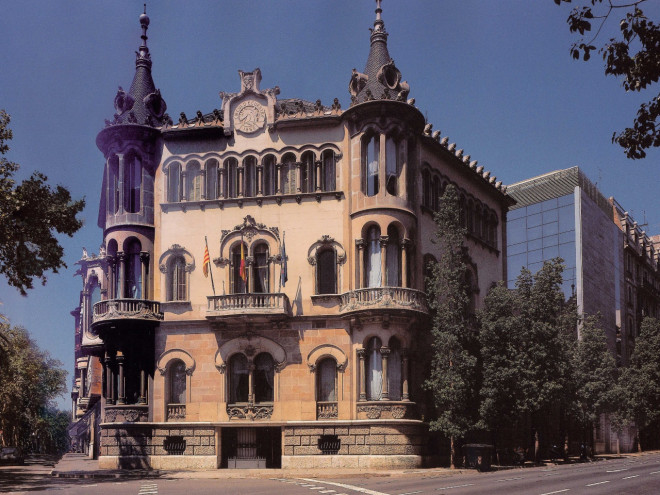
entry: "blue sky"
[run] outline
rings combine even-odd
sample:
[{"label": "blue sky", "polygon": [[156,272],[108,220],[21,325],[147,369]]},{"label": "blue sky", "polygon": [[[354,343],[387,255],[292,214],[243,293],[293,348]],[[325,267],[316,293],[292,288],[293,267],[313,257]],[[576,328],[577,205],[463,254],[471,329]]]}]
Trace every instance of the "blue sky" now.
[{"label": "blue sky", "polygon": [[[382,0],[390,52],[427,120],[506,184],[553,170],[579,165],[607,197],[614,196],[651,234],[660,233],[659,152],[654,150],[642,161],[628,161],[619,147],[610,143],[612,133],[631,123],[640,102],[652,99],[654,93],[625,94],[618,80],[604,77],[601,58],[596,54],[589,63],[574,62],[568,53],[573,37],[567,30],[568,6],[557,7],[552,0],[442,0]],[[14,324],[26,326],[40,346],[62,361],[70,372],[73,368],[73,319],[70,314],[77,304],[81,281],[73,274],[83,246],[96,253],[103,237],[96,224],[104,158],[94,143],[96,135],[114,112],[113,99],[118,87],[130,88],[140,33],[139,20],[143,1],[52,1],[0,0],[0,30],[4,37],[0,53],[0,107],[11,113],[14,136],[8,158],[22,165],[20,178],[39,170],[47,174],[51,183],[67,186],[75,198],[86,197],[85,226],[72,238],[62,238],[68,269],[49,275],[46,287],[37,286],[26,298],[0,280],[0,309]],[[262,88],[280,86],[282,98],[301,98],[330,104],[336,96],[344,109],[349,106],[348,84],[352,68],[363,71],[369,48],[369,28],[374,24],[374,0],[274,0],[162,1],[148,3],[150,49],[153,62],[153,76],[175,121],[182,110],[191,118],[198,109],[206,113],[220,107],[219,91],[239,91],[238,70],[262,69]],[[644,7],[653,20],[660,19],[658,3]],[[68,408],[68,398],[62,398],[59,405]]]}]

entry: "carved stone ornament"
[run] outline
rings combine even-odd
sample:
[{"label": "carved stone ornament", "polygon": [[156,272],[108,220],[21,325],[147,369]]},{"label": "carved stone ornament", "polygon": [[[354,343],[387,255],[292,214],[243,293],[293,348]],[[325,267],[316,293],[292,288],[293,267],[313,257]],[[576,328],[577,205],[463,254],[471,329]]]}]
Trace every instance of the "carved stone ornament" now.
[{"label": "carved stone ornament", "polygon": [[273,405],[258,405],[248,404],[246,405],[227,405],[227,413],[230,420],[235,419],[262,420],[266,420],[271,418],[273,411]]},{"label": "carved stone ornament", "polygon": [[116,110],[119,115],[133,108],[134,103],[134,99],[130,95],[125,92],[120,85],[114,100],[114,106]]},{"label": "carved stone ornament", "polygon": [[264,127],[266,120],[266,113],[262,104],[252,100],[248,100],[241,103],[235,108],[233,116],[234,122],[234,126],[237,130],[248,134],[256,132]]},{"label": "carved stone ornament", "polygon": [[154,117],[158,119],[162,119],[167,109],[167,105],[162,97],[159,88],[153,93],[151,93],[144,98],[144,104],[147,109]]}]

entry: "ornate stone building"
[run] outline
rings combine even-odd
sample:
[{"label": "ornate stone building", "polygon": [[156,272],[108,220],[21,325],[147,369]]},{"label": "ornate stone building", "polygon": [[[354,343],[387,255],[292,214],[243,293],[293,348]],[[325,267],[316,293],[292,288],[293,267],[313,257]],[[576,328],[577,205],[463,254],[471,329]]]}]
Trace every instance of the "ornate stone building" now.
[{"label": "ornate stone building", "polygon": [[[434,230],[433,213],[447,183],[456,185],[462,201],[474,306],[480,306],[488,288],[505,274],[504,214],[512,202],[501,183],[432,128],[408,96],[409,88],[388,53],[387,36],[378,0],[365,71],[351,74],[349,86],[351,105],[344,110],[337,99],[329,106],[297,99],[278,99],[279,87],[262,89],[260,69],[239,73],[240,90],[220,93],[219,109],[171,120],[165,112],[166,104],[153,83],[147,38],[148,16],[140,16],[143,33],[132,86],[115,97],[116,115],[98,135],[97,144],[106,159],[98,224],[103,230],[103,255],[86,264],[81,309],[83,319],[82,351],[102,372],[99,465],[110,468],[149,465],[156,468],[379,466],[421,466],[429,452],[420,357],[428,352],[419,339],[429,329],[422,261],[440,255],[430,239]],[[99,284],[101,299],[94,303],[94,284]]]}]

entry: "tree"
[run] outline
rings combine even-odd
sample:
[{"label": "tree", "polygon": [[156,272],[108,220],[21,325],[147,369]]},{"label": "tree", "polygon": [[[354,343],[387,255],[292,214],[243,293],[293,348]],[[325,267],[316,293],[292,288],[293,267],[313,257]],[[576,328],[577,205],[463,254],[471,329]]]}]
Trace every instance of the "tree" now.
[{"label": "tree", "polygon": [[572,367],[575,384],[575,414],[592,441],[593,424],[598,421],[601,414],[614,412],[616,408],[616,394],[618,375],[618,371],[614,357],[608,346],[605,334],[599,324],[601,315],[586,316],[580,330],[580,337],[575,348]]},{"label": "tree", "polygon": [[0,271],[7,279],[10,285],[18,289],[23,296],[33,287],[33,278],[39,278],[44,285],[47,281],[44,272],[51,270],[57,274],[58,269],[67,266],[63,261],[63,249],[54,235],[56,233],[72,236],[82,225],[82,221],[75,216],[84,209],[84,200],[72,201],[69,191],[60,184],[54,188],[47,184],[47,177],[37,171],[18,185],[13,176],[19,168],[18,164],[8,161],[4,156],[9,150],[8,142],[14,135],[9,127],[10,117],[4,110],[0,110]]},{"label": "tree", "polygon": [[436,230],[432,241],[440,248],[440,260],[431,264],[427,285],[428,298],[432,316],[431,342],[432,350],[430,375],[425,382],[425,388],[431,392],[438,417],[430,422],[431,429],[440,432],[449,437],[451,445],[451,466],[455,467],[458,454],[457,439],[464,437],[475,425],[478,374],[475,332],[470,321],[469,302],[466,280],[467,267],[463,242],[467,230],[460,224],[458,196],[453,185],[448,185],[442,198],[440,209],[435,215]]},{"label": "tree", "polygon": [[[647,317],[642,320],[640,334],[636,341],[632,356],[631,365],[623,370],[618,391],[620,407],[616,419],[616,426],[633,425],[642,430],[660,419],[660,321],[654,318]],[[641,436],[638,434],[638,449],[642,450]]]},{"label": "tree", "polygon": [[[571,33],[580,33],[582,37],[571,46],[570,53],[575,60],[581,57],[586,61],[590,59],[591,52],[598,49],[594,44],[607,27],[616,21],[609,19],[619,12],[623,13],[617,27],[619,33],[602,44],[599,50],[605,63],[605,75],[619,76],[623,77],[623,88],[627,91],[635,91],[640,92],[658,81],[660,77],[660,26],[647,18],[640,7],[646,0],[621,0],[621,4],[613,0],[583,0],[585,5],[573,7],[567,19]],[[627,157],[633,159],[645,158],[647,148],[660,146],[660,94],[640,106],[632,126],[619,133],[613,132],[612,141],[624,148]],[[556,4],[571,3],[571,0],[554,0]]]},{"label": "tree", "polygon": [[[499,439],[520,442],[525,447],[533,436],[535,457],[538,461],[540,437],[560,434],[565,430],[565,416],[570,404],[571,390],[571,346],[575,343],[576,313],[571,301],[566,302],[561,288],[563,267],[562,260],[558,258],[544,264],[540,271],[534,275],[524,268],[517,279],[515,291],[509,291],[501,284],[490,290],[486,298],[484,310],[480,312],[481,329],[479,335],[483,365],[483,382],[481,390],[480,424],[492,430]],[[513,439],[512,435],[518,432],[524,434],[522,438]]]},{"label": "tree", "polygon": [[2,433],[0,439],[3,445],[19,446],[28,451],[32,444],[32,433],[38,431],[44,416],[44,411],[54,398],[66,391],[66,372],[61,368],[62,363],[51,358],[48,352],[40,350],[31,338],[26,330],[20,327],[13,327],[6,323],[0,323],[0,331],[6,338],[5,352],[0,363],[0,429]]}]

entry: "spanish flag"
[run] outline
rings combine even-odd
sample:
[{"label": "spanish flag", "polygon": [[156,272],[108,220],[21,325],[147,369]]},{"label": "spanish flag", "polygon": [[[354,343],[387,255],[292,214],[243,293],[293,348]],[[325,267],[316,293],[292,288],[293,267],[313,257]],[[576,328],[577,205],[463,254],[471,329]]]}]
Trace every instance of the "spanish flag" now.
[{"label": "spanish flag", "polygon": [[246,281],[245,257],[244,254],[244,245],[242,241],[241,242],[241,257],[240,264],[239,275],[244,282]]},{"label": "spanish flag", "polygon": [[202,266],[204,276],[208,278],[210,262],[210,257],[209,253],[208,248],[206,245],[205,248],[203,262],[203,268]]}]

